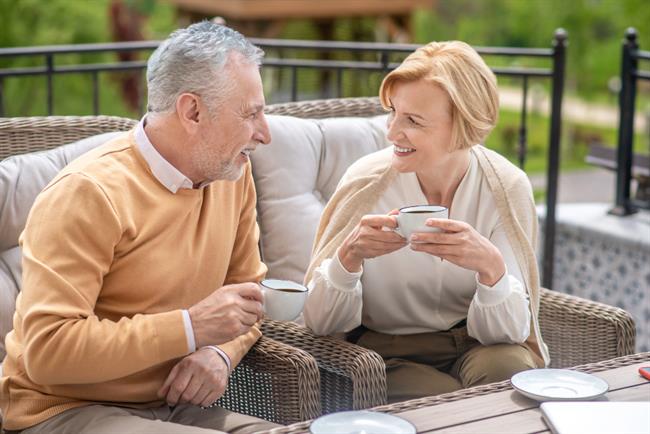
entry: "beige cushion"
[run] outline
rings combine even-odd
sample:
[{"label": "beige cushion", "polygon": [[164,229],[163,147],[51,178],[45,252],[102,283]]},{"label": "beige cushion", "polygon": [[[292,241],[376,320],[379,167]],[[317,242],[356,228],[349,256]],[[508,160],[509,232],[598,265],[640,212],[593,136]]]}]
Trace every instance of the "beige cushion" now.
[{"label": "beige cushion", "polygon": [[258,197],[258,207],[263,258],[269,269],[268,277],[281,278],[302,282],[310,257],[315,232],[324,206],[334,192],[341,177],[349,165],[362,156],[383,148],[389,144],[385,138],[386,115],[370,118],[332,118],[320,120],[311,120],[280,116],[268,116],[272,140],[270,145],[259,147],[251,156]]},{"label": "beige cushion", "polygon": [[94,136],[47,151],[19,155],[10,157],[0,162],[0,198],[3,198],[0,205],[0,251],[17,245],[19,236],[22,231],[29,211],[37,195],[62,168],[75,158],[90,149],[111,139],[121,133],[107,133]]},{"label": "beige cushion", "polygon": [[13,327],[13,315],[15,308],[15,302],[19,291],[21,279],[21,255],[19,246],[0,253],[0,338],[0,363],[5,355],[5,350],[4,337]]}]

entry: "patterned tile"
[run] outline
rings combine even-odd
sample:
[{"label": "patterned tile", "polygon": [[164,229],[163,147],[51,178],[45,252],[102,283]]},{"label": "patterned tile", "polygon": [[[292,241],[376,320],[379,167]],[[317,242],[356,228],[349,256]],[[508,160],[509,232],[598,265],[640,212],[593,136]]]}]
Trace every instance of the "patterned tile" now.
[{"label": "patterned tile", "polygon": [[650,246],[644,243],[632,242],[607,234],[579,227],[574,224],[558,222],[556,229],[553,288],[558,291],[619,307],[630,313],[635,320],[637,334],[636,352],[650,351]]}]

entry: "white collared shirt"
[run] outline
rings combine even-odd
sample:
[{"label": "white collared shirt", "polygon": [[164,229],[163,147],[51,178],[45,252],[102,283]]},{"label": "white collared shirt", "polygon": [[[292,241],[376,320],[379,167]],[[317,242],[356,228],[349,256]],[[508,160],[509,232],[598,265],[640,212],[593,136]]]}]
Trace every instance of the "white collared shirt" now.
[{"label": "white collared shirt", "polygon": [[192,189],[193,185],[192,181],[163,157],[154,146],[146,135],[144,128],[146,121],[146,114],[136,127],[135,134],[135,140],[139,150],[144,158],[156,179],[171,192],[175,194],[181,188]]}]

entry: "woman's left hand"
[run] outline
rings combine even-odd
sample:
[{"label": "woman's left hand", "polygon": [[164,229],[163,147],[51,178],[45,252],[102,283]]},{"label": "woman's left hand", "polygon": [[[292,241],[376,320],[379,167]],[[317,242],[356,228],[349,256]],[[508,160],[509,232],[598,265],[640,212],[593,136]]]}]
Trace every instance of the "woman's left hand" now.
[{"label": "woman's left hand", "polygon": [[492,286],[499,281],[506,271],[504,260],[499,250],[492,244],[490,240],[483,236],[470,225],[464,222],[450,219],[430,219],[426,221],[426,226],[439,228],[445,232],[431,233],[414,233],[411,238],[411,250],[425,252],[441,258],[461,267],[478,272],[479,282],[488,286]]}]

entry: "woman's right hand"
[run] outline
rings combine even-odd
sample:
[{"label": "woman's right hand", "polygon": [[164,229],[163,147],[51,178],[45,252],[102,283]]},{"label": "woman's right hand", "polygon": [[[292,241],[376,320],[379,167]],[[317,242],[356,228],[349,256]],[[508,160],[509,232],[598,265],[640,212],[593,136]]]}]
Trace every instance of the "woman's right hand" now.
[{"label": "woman's right hand", "polygon": [[345,269],[350,272],[357,272],[361,270],[364,259],[378,257],[392,252],[404,247],[408,244],[407,240],[392,230],[388,231],[383,229],[384,227],[394,229],[397,227],[397,221],[394,215],[397,212],[392,212],[387,215],[367,215],[363,216],[358,224],[346,238],[338,250],[339,260]]}]

